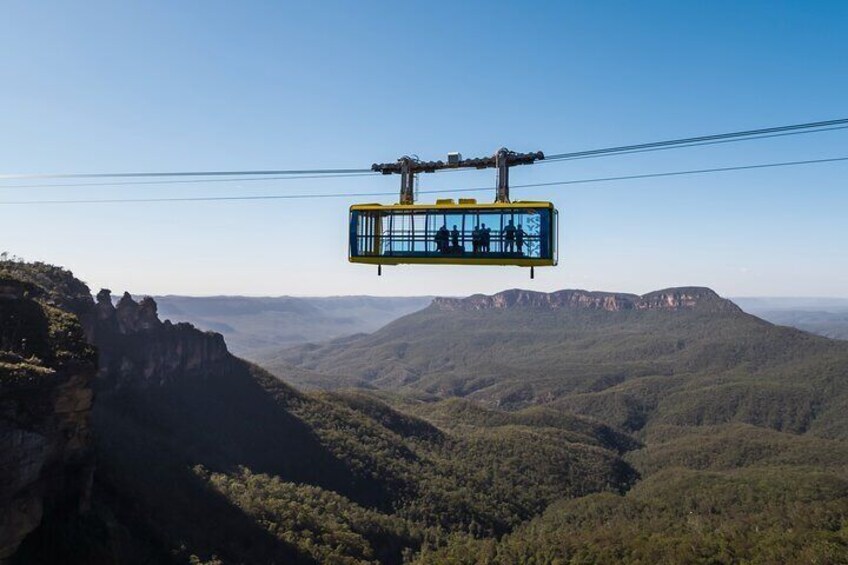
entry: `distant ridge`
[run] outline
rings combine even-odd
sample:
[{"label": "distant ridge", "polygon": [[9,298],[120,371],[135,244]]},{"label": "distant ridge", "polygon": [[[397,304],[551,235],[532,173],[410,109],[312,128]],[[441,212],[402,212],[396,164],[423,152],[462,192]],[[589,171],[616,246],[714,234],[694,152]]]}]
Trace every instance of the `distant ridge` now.
[{"label": "distant ridge", "polygon": [[427,307],[433,297],[376,297],[360,296],[338,297],[260,297],[222,296],[204,297],[164,296],[155,298],[161,317],[176,322],[188,322],[204,330],[219,332],[224,336],[229,350],[238,355],[256,361],[263,361],[267,352],[276,353],[281,347],[328,340],[365,332],[373,332],[400,317]]},{"label": "distant ridge", "polygon": [[450,311],[500,309],[527,307],[551,309],[579,309],[602,310],[614,312],[628,310],[662,310],[707,309],[715,311],[742,311],[730,301],[722,298],[713,290],[705,287],[676,287],[651,292],[641,296],[633,294],[590,291],[575,289],[569,289],[548,293],[516,289],[507,290],[493,295],[478,294],[465,298],[435,298],[432,305],[441,310]]}]

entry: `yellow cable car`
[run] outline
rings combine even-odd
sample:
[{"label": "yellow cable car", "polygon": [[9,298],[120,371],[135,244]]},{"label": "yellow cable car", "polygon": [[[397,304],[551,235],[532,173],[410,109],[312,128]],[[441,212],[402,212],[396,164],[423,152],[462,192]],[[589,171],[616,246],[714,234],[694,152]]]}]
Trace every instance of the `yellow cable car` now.
[{"label": "yellow cable car", "polygon": [[[533,278],[535,267],[555,266],[557,262],[558,213],[551,202],[510,202],[508,196],[508,167],[517,164],[526,164],[543,157],[542,153],[518,154],[502,149],[492,158],[463,161],[459,158],[450,159],[447,165],[440,161],[424,163],[405,157],[396,164],[375,165],[371,168],[387,174],[398,172],[402,174],[401,204],[359,204],[351,206],[349,220],[349,262],[377,265],[380,275],[382,265],[416,264],[469,265],[488,265],[530,267]],[[415,173],[464,166],[484,167],[495,166],[500,170],[496,202],[482,205],[473,199],[442,199],[433,204],[415,204],[413,198],[413,179]]]}]

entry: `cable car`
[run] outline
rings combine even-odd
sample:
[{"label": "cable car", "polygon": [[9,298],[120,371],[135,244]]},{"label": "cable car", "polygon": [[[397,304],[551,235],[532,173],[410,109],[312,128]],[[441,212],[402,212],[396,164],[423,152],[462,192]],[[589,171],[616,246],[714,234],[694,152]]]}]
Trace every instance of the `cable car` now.
[{"label": "cable car", "polygon": [[[519,154],[501,148],[492,158],[462,160],[458,154],[450,154],[447,165],[441,161],[429,162],[403,157],[396,163],[373,165],[371,169],[385,174],[400,173],[402,180],[400,203],[391,205],[359,204],[351,206],[349,220],[349,262],[376,265],[381,275],[383,265],[414,264],[472,265],[488,265],[530,267],[532,279],[535,267],[557,265],[558,214],[552,202],[510,202],[509,197],[508,172],[510,166],[531,163],[544,157],[542,153]],[[495,203],[479,203],[474,199],[442,199],[433,204],[415,204],[414,199],[414,176],[418,173],[458,167],[498,167],[498,185]]]}]

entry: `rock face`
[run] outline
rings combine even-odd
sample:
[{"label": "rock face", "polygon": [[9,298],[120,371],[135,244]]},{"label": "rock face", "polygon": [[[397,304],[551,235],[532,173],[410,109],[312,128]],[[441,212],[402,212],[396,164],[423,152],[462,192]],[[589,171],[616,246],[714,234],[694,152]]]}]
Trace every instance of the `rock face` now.
[{"label": "rock face", "polygon": [[190,325],[159,321],[156,302],[149,297],[136,302],[127,293],[113,306],[109,289],[100,290],[95,303],[88,288],[67,271],[42,264],[1,263],[0,268],[0,561],[13,555],[29,533],[46,524],[61,525],[88,509],[96,463],[92,437],[93,397],[129,389],[155,387],[183,377],[202,374],[230,356],[221,334],[201,332]]},{"label": "rock face", "polygon": [[698,309],[704,308],[716,311],[739,310],[733,303],[720,297],[712,289],[701,287],[681,287],[656,291],[640,296],[632,294],[584,291],[585,290],[563,290],[550,293],[546,293],[515,289],[491,295],[476,295],[466,298],[436,298],[433,302],[434,307],[443,310],[471,310],[504,309],[520,307],[541,308],[554,310],[561,309],[576,309],[601,310],[614,312],[628,310],[664,310],[668,311]]},{"label": "rock face", "polygon": [[229,356],[223,337],[218,333],[200,331],[186,323],[173,324],[169,321],[161,322],[158,317],[156,303],[152,298],[146,297],[137,302],[126,292],[114,307],[109,289],[104,289],[98,292],[90,335],[99,352],[98,386],[109,389],[118,389],[129,386],[137,387],[160,386],[179,376],[202,373]]},{"label": "rock face", "polygon": [[91,431],[89,423],[93,395],[91,385],[96,371],[95,352],[84,345],[82,329],[74,318],[43,303],[43,296],[30,285],[5,280],[0,291],[0,444],[0,560],[13,554],[24,538],[41,523],[43,515],[53,518],[87,509],[89,501],[94,462],[90,439]]}]

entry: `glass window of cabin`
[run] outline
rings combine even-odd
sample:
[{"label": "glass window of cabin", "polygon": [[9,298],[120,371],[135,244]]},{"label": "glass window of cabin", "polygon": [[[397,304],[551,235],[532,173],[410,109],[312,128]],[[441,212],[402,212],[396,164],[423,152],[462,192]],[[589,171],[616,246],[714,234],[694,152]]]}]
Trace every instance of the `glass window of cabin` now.
[{"label": "glass window of cabin", "polygon": [[397,210],[374,212],[354,212],[351,216],[351,254],[416,257],[439,257],[446,256],[503,258],[507,259],[530,258],[553,258],[551,240],[554,235],[550,209],[500,208],[496,209],[463,209]]},{"label": "glass window of cabin", "polygon": [[402,211],[386,212],[382,222],[381,253],[388,256],[426,256],[428,252],[427,223],[426,215],[413,211]]},{"label": "glass window of cabin", "polygon": [[465,247],[465,251],[473,254],[509,258],[537,258],[550,257],[550,212],[546,209],[518,209],[474,210],[467,211],[464,220],[465,228],[465,238],[470,244]]},{"label": "glass window of cabin", "polygon": [[360,211],[354,211],[351,215],[351,236],[350,241],[351,247],[350,252],[352,256],[361,256],[374,255],[378,253],[377,244],[379,242],[380,230],[380,216],[379,212]]},{"label": "glass window of cabin", "polygon": [[460,255],[464,252],[465,239],[463,233],[463,213],[446,209],[427,211],[426,218],[426,236],[427,243],[426,247],[427,253],[435,256]]}]

